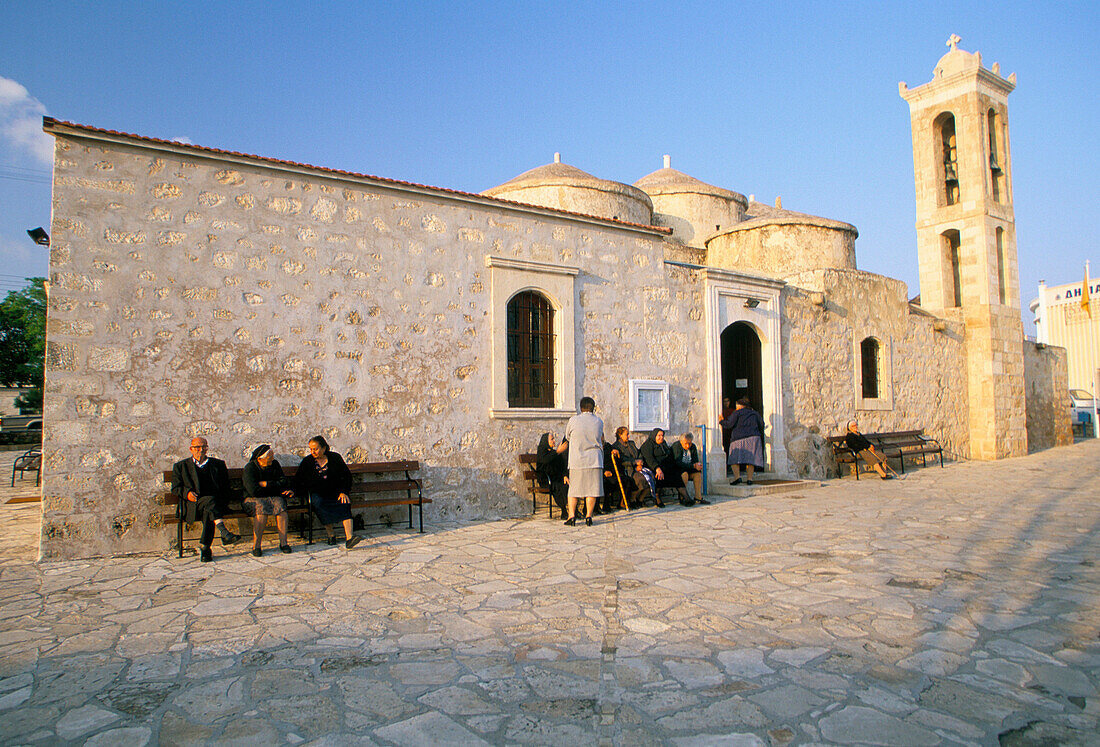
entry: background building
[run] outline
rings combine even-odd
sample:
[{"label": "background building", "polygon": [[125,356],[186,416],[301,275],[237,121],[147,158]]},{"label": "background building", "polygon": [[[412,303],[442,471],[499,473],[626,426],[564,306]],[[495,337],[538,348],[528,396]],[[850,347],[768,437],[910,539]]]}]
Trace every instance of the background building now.
[{"label": "background building", "polygon": [[[1068,388],[1085,390],[1092,395],[1096,394],[1096,373],[1100,366],[1100,281],[1090,279],[1089,295],[1091,300],[1088,309],[1082,307],[1084,278],[1076,282],[1050,287],[1041,282],[1038,289],[1039,296],[1031,301],[1030,307],[1035,316],[1038,343],[1063,347],[1066,351]],[[1065,268],[1067,275],[1071,268]]]}]

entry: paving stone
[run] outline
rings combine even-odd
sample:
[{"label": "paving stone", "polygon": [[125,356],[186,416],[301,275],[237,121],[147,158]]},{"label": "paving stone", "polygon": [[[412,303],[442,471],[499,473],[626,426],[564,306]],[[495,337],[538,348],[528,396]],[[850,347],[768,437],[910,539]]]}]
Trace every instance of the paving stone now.
[{"label": "paving stone", "polygon": [[489,744],[454,721],[437,712],[433,712],[414,717],[376,730],[375,734],[381,738],[399,745],[409,745],[413,747],[429,743],[438,744],[487,745]]},{"label": "paving stone", "polygon": [[859,706],[848,706],[821,719],[819,723],[822,736],[827,740],[841,744],[892,745],[938,745],[941,740],[934,732],[872,709]]},{"label": "paving stone", "polygon": [[66,740],[73,740],[113,723],[119,720],[119,716],[104,709],[92,705],[88,705],[65,713],[57,722],[56,729],[59,737]]},{"label": "paving stone", "polygon": [[786,685],[750,695],[747,698],[760,706],[763,710],[780,721],[789,721],[827,702],[826,700],[815,695],[810,691],[796,685]]},{"label": "paving stone", "polygon": [[84,742],[84,747],[144,747],[152,740],[152,730],[147,727],[126,727],[100,732]]},{"label": "paving stone", "polygon": [[930,676],[944,676],[952,673],[967,661],[966,657],[936,649],[928,649],[898,661],[898,666],[903,668],[921,672]]},{"label": "paving stone", "polygon": [[750,678],[775,673],[773,669],[764,663],[764,652],[756,649],[740,649],[733,651],[723,651],[717,657],[729,675],[736,677],[743,677]]},{"label": "paving stone", "polygon": [[243,678],[235,677],[207,682],[192,687],[176,695],[172,701],[175,706],[184,710],[191,718],[200,723],[212,723],[222,717],[237,712],[244,701],[244,685]]},{"label": "paving stone", "polygon": [[1026,668],[1019,664],[1000,658],[978,661],[975,666],[977,671],[995,678],[1017,686],[1024,686],[1033,678]]},{"label": "paving stone", "polygon": [[1019,704],[1001,696],[981,691],[961,683],[948,680],[936,680],[917,698],[921,706],[945,712],[971,723],[991,722],[998,723],[1007,716],[1018,710]]},{"label": "paving stone", "polygon": [[777,649],[772,651],[768,656],[769,661],[778,662],[797,667],[802,667],[810,661],[829,652],[828,649],[820,647],[801,647],[793,649]]},{"label": "paving stone", "polygon": [[669,659],[664,662],[664,666],[675,679],[691,690],[717,685],[725,681],[725,677],[719,669],[708,661],[697,659]]},{"label": "paving stone", "polygon": [[1048,690],[1060,694],[1070,696],[1093,696],[1097,695],[1097,689],[1085,674],[1067,666],[1057,666],[1049,664],[1031,664],[1028,668],[1034,676],[1036,681]]},{"label": "paving stone", "polygon": [[463,687],[455,687],[451,686],[432,691],[419,698],[420,702],[430,707],[447,714],[465,716],[492,713],[496,710],[471,690]]}]

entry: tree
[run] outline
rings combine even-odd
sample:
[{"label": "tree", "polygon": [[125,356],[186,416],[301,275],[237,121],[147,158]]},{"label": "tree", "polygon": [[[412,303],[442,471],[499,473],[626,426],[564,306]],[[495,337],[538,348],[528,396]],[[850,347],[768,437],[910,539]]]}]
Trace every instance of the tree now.
[{"label": "tree", "polygon": [[9,292],[4,300],[0,302],[0,384],[7,386],[24,386],[29,385],[33,388],[17,400],[16,404],[22,411],[41,409],[45,350],[46,303],[45,278],[29,278],[28,285],[21,290]]}]

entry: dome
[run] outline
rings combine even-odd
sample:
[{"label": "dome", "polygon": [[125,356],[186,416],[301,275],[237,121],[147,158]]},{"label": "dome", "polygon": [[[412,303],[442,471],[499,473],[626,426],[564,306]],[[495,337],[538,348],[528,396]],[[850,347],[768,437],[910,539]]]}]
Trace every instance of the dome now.
[{"label": "dome", "polygon": [[784,278],[809,270],[830,269],[856,269],[854,241],[858,235],[857,228],[848,223],[751,202],[744,221],[709,238],[706,243],[708,265],[730,269],[755,272],[771,277]]},{"label": "dome", "polygon": [[529,170],[502,184],[484,191],[483,195],[610,219],[649,225],[653,223],[652,204],[646,192],[627,184],[598,178],[578,168],[561,162],[559,154],[555,154],[554,162]]},{"label": "dome", "polygon": [[654,212],[653,217],[655,224],[672,228],[672,238],[690,246],[702,248],[707,237],[742,221],[747,201],[743,194],[708,184],[671,167],[670,157],[666,155],[664,159],[664,167],[638,180],[634,186],[646,192],[651,198]]},{"label": "dome", "polygon": [[745,196],[733,191],[708,184],[676,169],[667,166],[639,179],[634,185],[651,196],[686,193],[713,196],[741,203],[743,207],[747,202]]}]

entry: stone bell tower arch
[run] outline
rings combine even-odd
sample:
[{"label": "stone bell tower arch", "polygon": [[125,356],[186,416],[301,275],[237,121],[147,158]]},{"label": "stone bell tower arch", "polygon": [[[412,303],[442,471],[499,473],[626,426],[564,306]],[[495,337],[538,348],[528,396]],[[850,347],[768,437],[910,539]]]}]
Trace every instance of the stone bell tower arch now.
[{"label": "stone bell tower arch", "polygon": [[961,322],[965,329],[969,415],[969,449],[972,459],[995,459],[1027,453],[1024,395],[1023,331],[1021,317],[1008,131],[1007,96],[1015,88],[1016,76],[1002,77],[997,63],[990,69],[983,67],[980,54],[958,50],[959,37],[952,35],[947,42],[950,49],[937,63],[931,81],[913,89],[900,82],[899,93],[910,105],[916,194],[918,250],[921,306],[934,314]]}]

